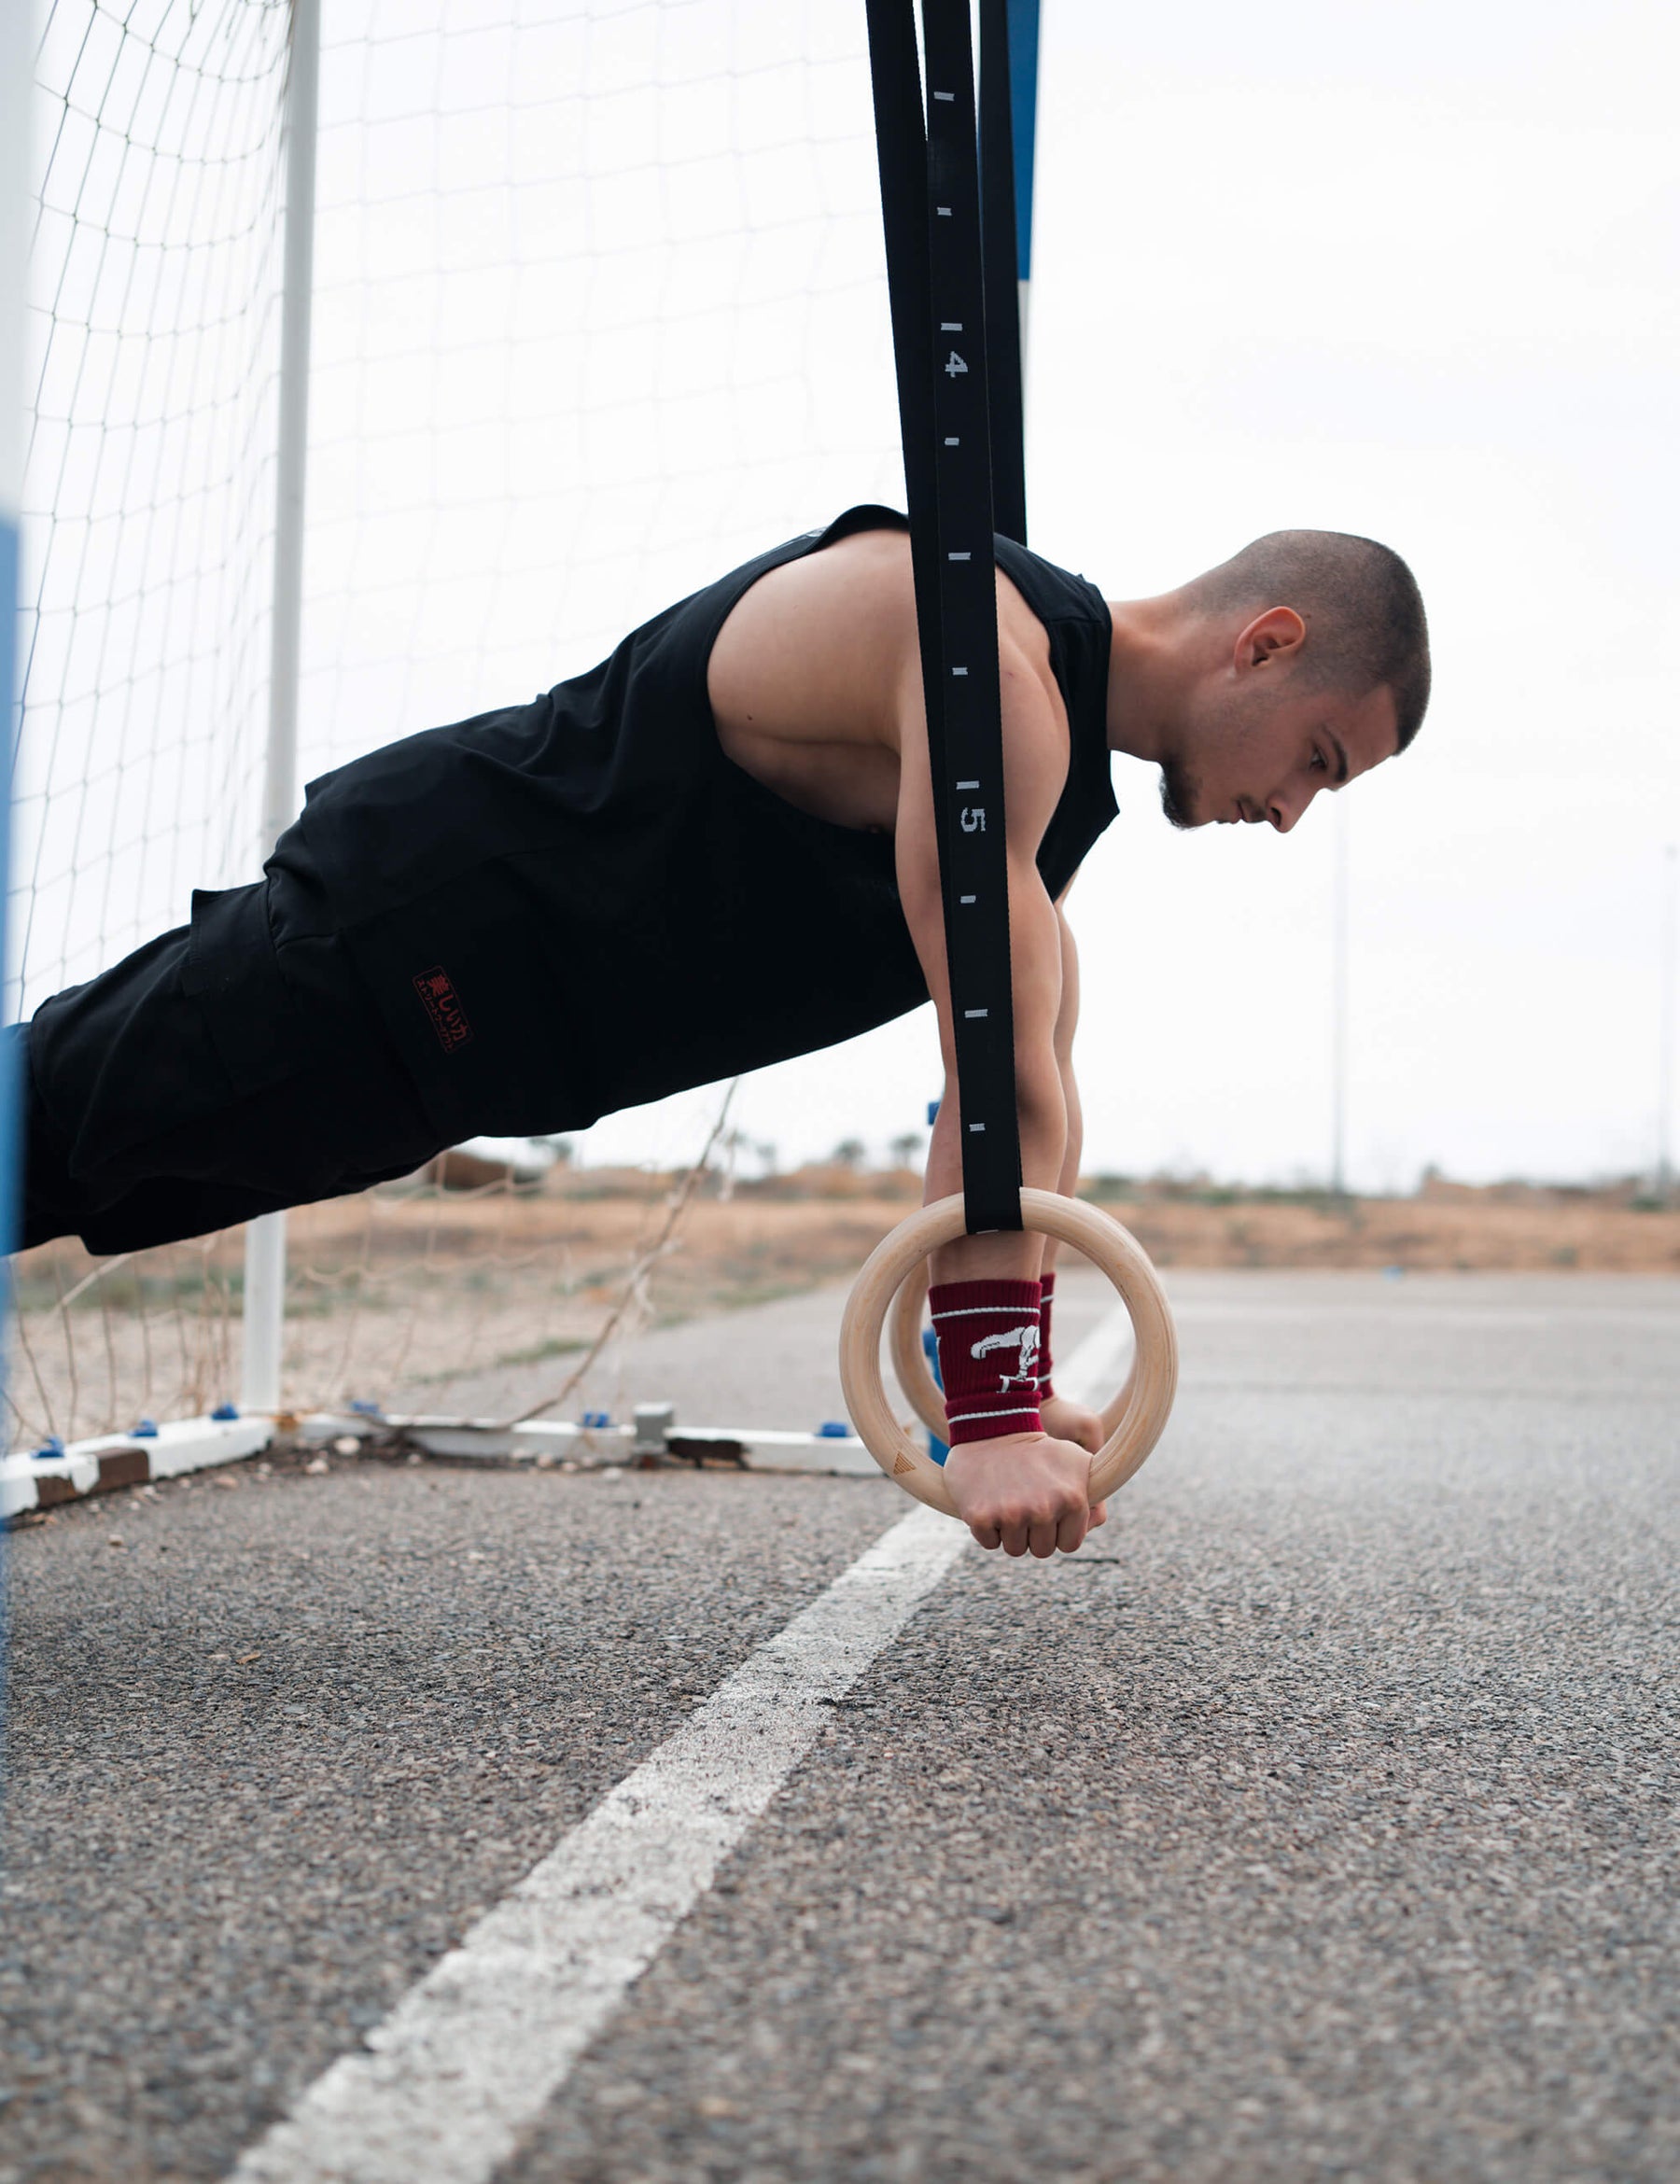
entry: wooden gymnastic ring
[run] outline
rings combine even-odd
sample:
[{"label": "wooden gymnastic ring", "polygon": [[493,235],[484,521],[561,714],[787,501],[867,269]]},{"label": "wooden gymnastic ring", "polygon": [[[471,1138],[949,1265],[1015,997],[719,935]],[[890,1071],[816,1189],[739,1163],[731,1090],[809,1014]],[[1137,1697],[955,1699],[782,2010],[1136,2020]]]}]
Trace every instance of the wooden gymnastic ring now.
[{"label": "wooden gymnastic ring", "polygon": [[889,1352],[898,1383],[924,1425],[942,1442],[945,1437],[946,1422],[942,1393],[929,1366],[922,1343],[922,1319],[929,1285],[929,1264],[924,1258],[908,1270],[894,1297],[889,1321]]},{"label": "wooden gymnastic ring", "polygon": [[[1126,1386],[1102,1416],[1108,1434],[1093,1463],[1090,1490],[1093,1505],[1117,1490],[1141,1466],[1164,1430],[1177,1387],[1177,1345],[1173,1322],[1157,1277],[1146,1254],[1124,1227],[1093,1204],[1024,1187],[1020,1202],[1024,1227],[1070,1244],[1110,1277],[1134,1323],[1135,1358]],[[922,1209],[893,1230],[869,1257],[855,1282],[843,1317],[840,1340],[840,1379],[853,1427],[883,1470],[919,1501],[948,1515],[957,1514],[940,1467],[905,1432],[888,1404],[880,1366],[880,1341],[889,1308],[910,1274],[932,1251],[965,1234],[963,1198],[955,1195]],[[919,1296],[916,1303],[919,1363]]]},{"label": "wooden gymnastic ring", "polygon": [[[943,1395],[927,1361],[922,1336],[922,1316],[929,1285],[926,1261],[911,1268],[898,1291],[892,1306],[889,1327],[889,1348],[898,1383],[924,1425],[940,1440],[945,1439],[947,1425]],[[1116,1432],[1126,1412],[1139,1370],[1139,1353],[1135,1346],[1131,1369],[1121,1388],[1099,1412],[1105,1440]]]}]

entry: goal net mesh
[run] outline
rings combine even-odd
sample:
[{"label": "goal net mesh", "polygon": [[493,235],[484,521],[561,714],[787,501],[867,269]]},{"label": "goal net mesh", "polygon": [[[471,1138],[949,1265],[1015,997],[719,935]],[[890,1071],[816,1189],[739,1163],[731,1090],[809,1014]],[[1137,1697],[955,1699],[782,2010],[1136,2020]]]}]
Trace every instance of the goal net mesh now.
[{"label": "goal net mesh", "polygon": [[[594,662],[634,623],[783,536],[819,525],[852,500],[901,497],[862,8],[819,0],[331,0],[321,54],[301,750],[303,780],[397,736],[527,696]],[[291,12],[282,0],[51,0],[40,50],[35,154],[38,194],[30,307],[34,405],[25,486],[24,682],[10,1001],[21,1014],[186,917],[190,890],[256,878],[268,689],[284,184],[281,147]],[[585,1138],[569,1164],[510,1148],[291,1217],[285,1381],[287,1405],[497,1408],[511,1367],[530,1373],[658,1308],[667,1173],[693,1162],[717,1120],[718,1091],[648,1113],[635,1135],[645,1175],[613,1189]],[[236,1386],[243,1255],[237,1233],[99,1265],[66,1244],[20,1257],[11,1445],[203,1409]]]}]

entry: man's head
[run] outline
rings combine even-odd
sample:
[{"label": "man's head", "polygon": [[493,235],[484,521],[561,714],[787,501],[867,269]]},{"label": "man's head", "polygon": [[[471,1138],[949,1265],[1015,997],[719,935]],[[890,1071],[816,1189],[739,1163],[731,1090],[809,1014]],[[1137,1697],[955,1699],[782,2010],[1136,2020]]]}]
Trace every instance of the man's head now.
[{"label": "man's head", "polygon": [[1291,530],[1267,535],[1170,596],[1177,672],[1172,701],[1154,738],[1165,812],[1176,826],[1193,827],[1214,821],[1267,822],[1287,833],[1321,788],[1353,778],[1412,742],[1428,703],[1431,672],[1425,612],[1416,581],[1402,558],[1372,539],[1336,532]]}]

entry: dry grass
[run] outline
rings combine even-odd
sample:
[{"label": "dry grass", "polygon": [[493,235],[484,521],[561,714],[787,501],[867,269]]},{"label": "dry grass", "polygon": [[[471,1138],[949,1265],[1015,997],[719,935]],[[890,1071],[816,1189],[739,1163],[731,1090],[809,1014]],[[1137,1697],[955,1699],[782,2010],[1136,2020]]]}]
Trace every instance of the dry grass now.
[{"label": "dry grass", "polygon": [[1228,1203],[1103,1199],[1159,1265],[1208,1267],[1379,1268],[1394,1265],[1413,1270],[1680,1272],[1680,1210],[1649,1211],[1589,1200],[1511,1203],[1487,1197],[1463,1203],[1431,1203],[1420,1198],[1330,1200],[1316,1202],[1250,1200]]},{"label": "dry grass", "polygon": [[[492,1183],[471,1192],[399,1187],[292,1214],[286,1386],[299,1407],[363,1398],[448,1410],[453,1382],[487,1367],[553,1361],[556,1388],[595,1336],[663,1225],[673,1178],[585,1170],[539,1191]],[[1242,1194],[1181,1185],[1091,1189],[1162,1267],[1680,1272],[1680,1209],[1642,1209],[1630,1192],[1469,1191],[1439,1183],[1417,1198],[1337,1200],[1308,1194]],[[198,1411],[236,1393],[243,1246],[237,1234],[98,1265],[73,1244],[49,1245],[15,1262],[21,1324],[7,1374],[13,1447]],[[859,1176],[832,1168],[693,1200],[668,1252],[642,1274],[627,1317],[630,1327],[749,1305],[849,1274],[917,1199],[920,1185],[909,1173]]]}]

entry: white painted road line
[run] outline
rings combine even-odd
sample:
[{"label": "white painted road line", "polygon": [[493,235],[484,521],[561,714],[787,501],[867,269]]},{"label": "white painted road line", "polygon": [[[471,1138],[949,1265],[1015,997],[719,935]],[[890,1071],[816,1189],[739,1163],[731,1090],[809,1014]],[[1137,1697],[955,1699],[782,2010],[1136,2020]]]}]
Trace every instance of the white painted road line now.
[{"label": "white painted road line", "polygon": [[952,1520],[919,1507],[895,1525],[786,1629],[755,1651],[680,1729],[602,1800],[367,2037],[367,2051],[337,2061],[231,2173],[238,2184],[478,2184],[500,2165],[715,1874],[831,1718],[828,1706],[846,1694],[899,1632],[968,1543],[966,1531]]},{"label": "white painted road line", "polygon": [[[679,1729],[610,1793],[400,2001],[357,2052],[335,2062],[231,2172],[231,2184],[482,2184],[514,2152],[521,2132],[541,2110],[831,1718],[826,1708],[845,1695],[896,1636],[969,1543],[964,1528],[919,1506],[891,1528],[785,1630],[759,1648]],[[1120,1307],[1080,1343],[1058,1377],[1076,1394],[1122,1356],[1131,1323]]]},{"label": "white painted road line", "polygon": [[1123,1303],[1113,1307],[1085,1337],[1063,1365],[1053,1364],[1052,1379],[1071,1399],[1095,1405],[1103,1404],[1119,1388],[1130,1368],[1135,1341],[1131,1320]]}]

